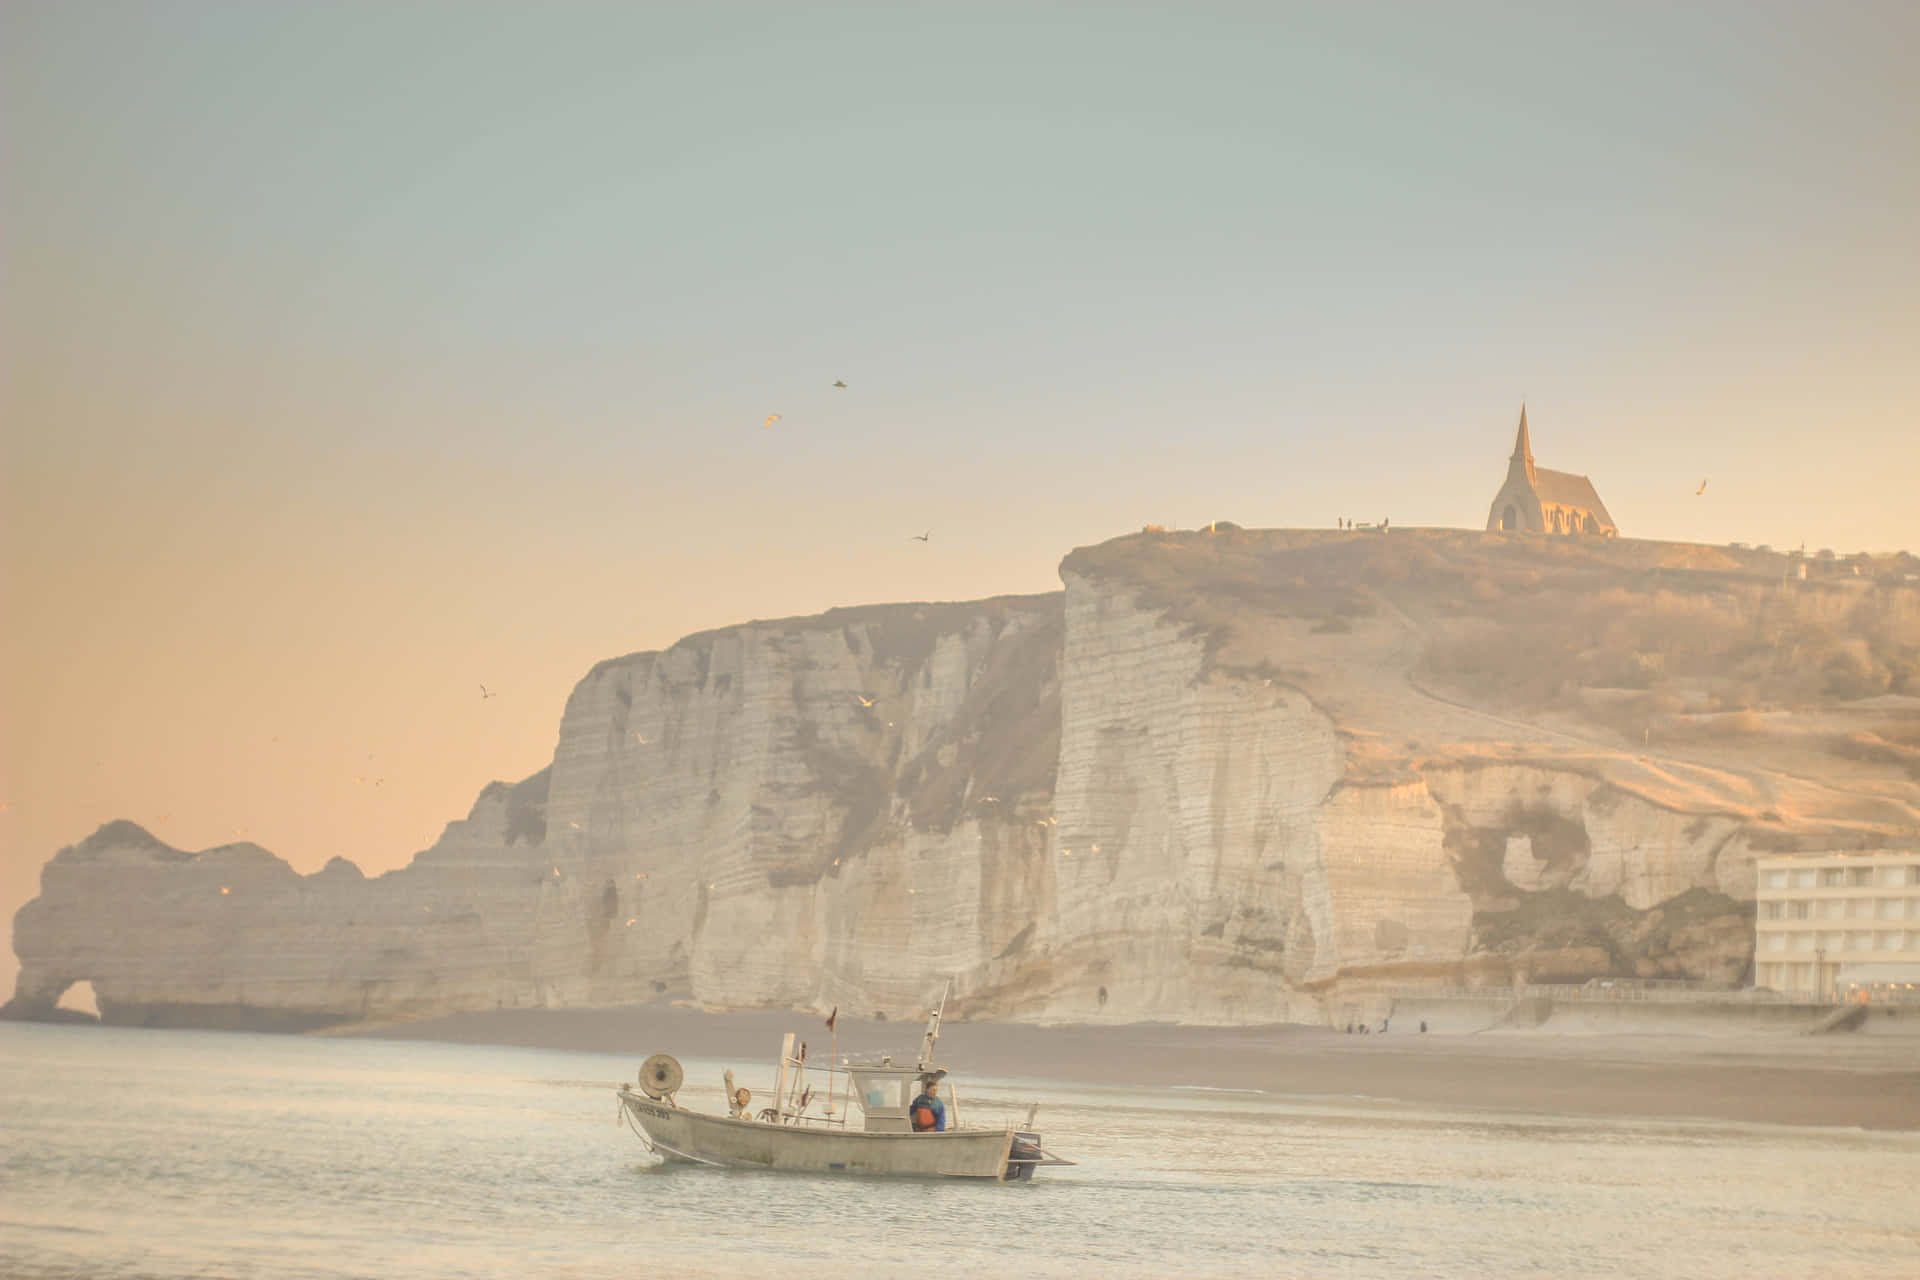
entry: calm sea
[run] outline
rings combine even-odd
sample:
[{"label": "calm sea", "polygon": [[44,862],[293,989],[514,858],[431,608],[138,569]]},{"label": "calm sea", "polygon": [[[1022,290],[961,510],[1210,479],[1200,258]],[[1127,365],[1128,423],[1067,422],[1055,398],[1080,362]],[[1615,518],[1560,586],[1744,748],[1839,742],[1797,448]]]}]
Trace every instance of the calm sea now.
[{"label": "calm sea", "polygon": [[[1920,1274],[1920,1135],[1711,1123],[1612,1121],[1414,1108],[1359,1098],[1066,1086],[1002,1080],[961,1082],[961,1116],[975,1123],[1020,1117],[1034,1100],[1050,1147],[1082,1162],[1019,1185],[844,1180],[658,1165],[615,1120],[612,1082],[633,1077],[639,1057],[437,1044],[0,1024],[0,1268],[7,1277],[562,1277],[1167,1276],[1911,1277]],[[722,1065],[761,1087],[765,1064],[689,1061],[683,1103],[718,1107]]]}]

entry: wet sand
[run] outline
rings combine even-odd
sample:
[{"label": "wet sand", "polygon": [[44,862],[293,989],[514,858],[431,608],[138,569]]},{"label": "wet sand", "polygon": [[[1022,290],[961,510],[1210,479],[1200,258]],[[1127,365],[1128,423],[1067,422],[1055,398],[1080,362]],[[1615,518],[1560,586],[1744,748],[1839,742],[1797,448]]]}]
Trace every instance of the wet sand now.
[{"label": "wet sand", "polygon": [[[1278,1095],[1365,1096],[1417,1104],[1580,1115],[1707,1118],[1748,1122],[1902,1130],[1920,1130],[1920,1038],[1857,1035],[1559,1035],[1541,1032],[1498,1032],[1450,1036],[1399,1029],[1363,1036],[1297,1026],[1207,1028],[1164,1025],[1072,1026],[947,1022],[942,1032],[938,1058],[958,1074],[1110,1085],[1185,1086],[1259,1090]],[[777,1011],[709,1013],[662,1004],[613,1009],[486,1012],[354,1029],[340,1034],[630,1054],[636,1063],[651,1052],[733,1060],[750,1069],[776,1057],[782,1031],[795,1031],[817,1055],[829,1049],[829,1034],[818,1016]],[[922,1025],[840,1018],[839,1052],[912,1054],[918,1047]]]}]

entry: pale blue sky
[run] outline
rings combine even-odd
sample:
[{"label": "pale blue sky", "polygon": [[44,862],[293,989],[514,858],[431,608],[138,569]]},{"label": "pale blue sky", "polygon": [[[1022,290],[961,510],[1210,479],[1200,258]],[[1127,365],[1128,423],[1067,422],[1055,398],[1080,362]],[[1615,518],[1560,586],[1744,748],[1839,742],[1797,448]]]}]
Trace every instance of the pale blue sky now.
[{"label": "pale blue sky", "polygon": [[[1919,546],[1920,154],[1920,4],[1013,6],[12,5],[0,17],[0,137],[5,141],[5,568],[20,623],[8,637],[7,912],[51,850],[109,817],[173,818],[184,845],[249,834],[307,866],[336,851],[382,866],[422,843],[487,780],[539,767],[567,686],[592,660],[737,620],[867,601],[1047,590],[1065,550],[1152,523],[1331,526],[1337,516],[1477,527],[1500,480],[1523,394],[1541,465],[1588,474],[1630,536],[1882,549]],[[328,788],[369,740],[432,780],[378,811]],[[476,677],[515,687],[514,709],[438,706],[422,690]],[[282,768],[248,747],[267,720],[300,727],[312,750]]]}]

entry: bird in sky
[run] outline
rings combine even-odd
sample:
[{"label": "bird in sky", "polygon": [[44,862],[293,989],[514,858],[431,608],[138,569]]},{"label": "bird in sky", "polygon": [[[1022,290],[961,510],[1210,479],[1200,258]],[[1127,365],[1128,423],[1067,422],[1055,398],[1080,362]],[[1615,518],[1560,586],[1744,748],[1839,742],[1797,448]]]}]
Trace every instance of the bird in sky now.
[{"label": "bird in sky", "polygon": [[871,708],[874,704],[874,699],[855,693],[854,695],[864,708]]},{"label": "bird in sky", "polygon": [[1700,496],[1704,494],[1708,481],[1703,478],[1698,489],[1696,491],[1695,496]]},{"label": "bird in sky", "polygon": [[831,385],[836,389],[846,389],[848,384],[845,383],[844,380],[837,380]]},{"label": "bird in sky", "polygon": [[916,540],[926,542],[930,541],[930,530],[920,535],[912,535],[910,540]]},{"label": "bird in sky", "polygon": [[642,745],[648,745],[649,741],[643,734],[636,732],[635,736],[637,741]]},{"label": "bird in sky", "polygon": [[495,696],[493,692],[487,689],[486,685],[482,684],[480,686],[483,700],[488,699]]},{"label": "bird in sky", "polygon": [[783,415],[776,413],[768,416],[763,424],[763,429],[770,429],[773,424],[781,419]]}]

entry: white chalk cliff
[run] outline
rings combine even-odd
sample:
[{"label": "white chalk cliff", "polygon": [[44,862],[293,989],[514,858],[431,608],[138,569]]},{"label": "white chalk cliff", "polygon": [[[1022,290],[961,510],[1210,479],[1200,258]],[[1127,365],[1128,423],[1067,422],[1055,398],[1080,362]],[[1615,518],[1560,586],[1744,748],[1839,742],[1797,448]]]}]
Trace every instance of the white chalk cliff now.
[{"label": "white chalk cliff", "polygon": [[[369,880],[344,858],[305,878],[252,844],[182,853],[128,823],[111,824],[52,858],[13,932],[22,967],[11,1015],[43,1016],[72,982],[90,979],[106,1020],[147,1025],[307,1026],[478,1009],[615,1005],[673,996],[713,1007],[785,1006],[912,1014],[951,976],[961,1015],[1044,1020],[1332,1021],[1369,993],[1436,982],[1580,979],[1610,974],[1740,980],[1749,968],[1753,857],[1772,848],[1876,845],[1920,838],[1920,785],[1899,762],[1822,756],[1828,777],[1715,758],[1712,745],[1649,755],[1565,721],[1529,720],[1428,690],[1419,662],[1439,623],[1413,616],[1452,588],[1408,592],[1375,562],[1382,536],[1229,532],[1131,537],[1068,557],[1064,593],[962,604],[877,606],[726,629],[595,666],[568,699],[551,767],[515,786],[497,783],[406,868]],[[1499,535],[1430,534],[1434,555],[1475,556],[1513,542]],[[1318,574],[1335,574],[1372,604],[1329,612]]]}]

